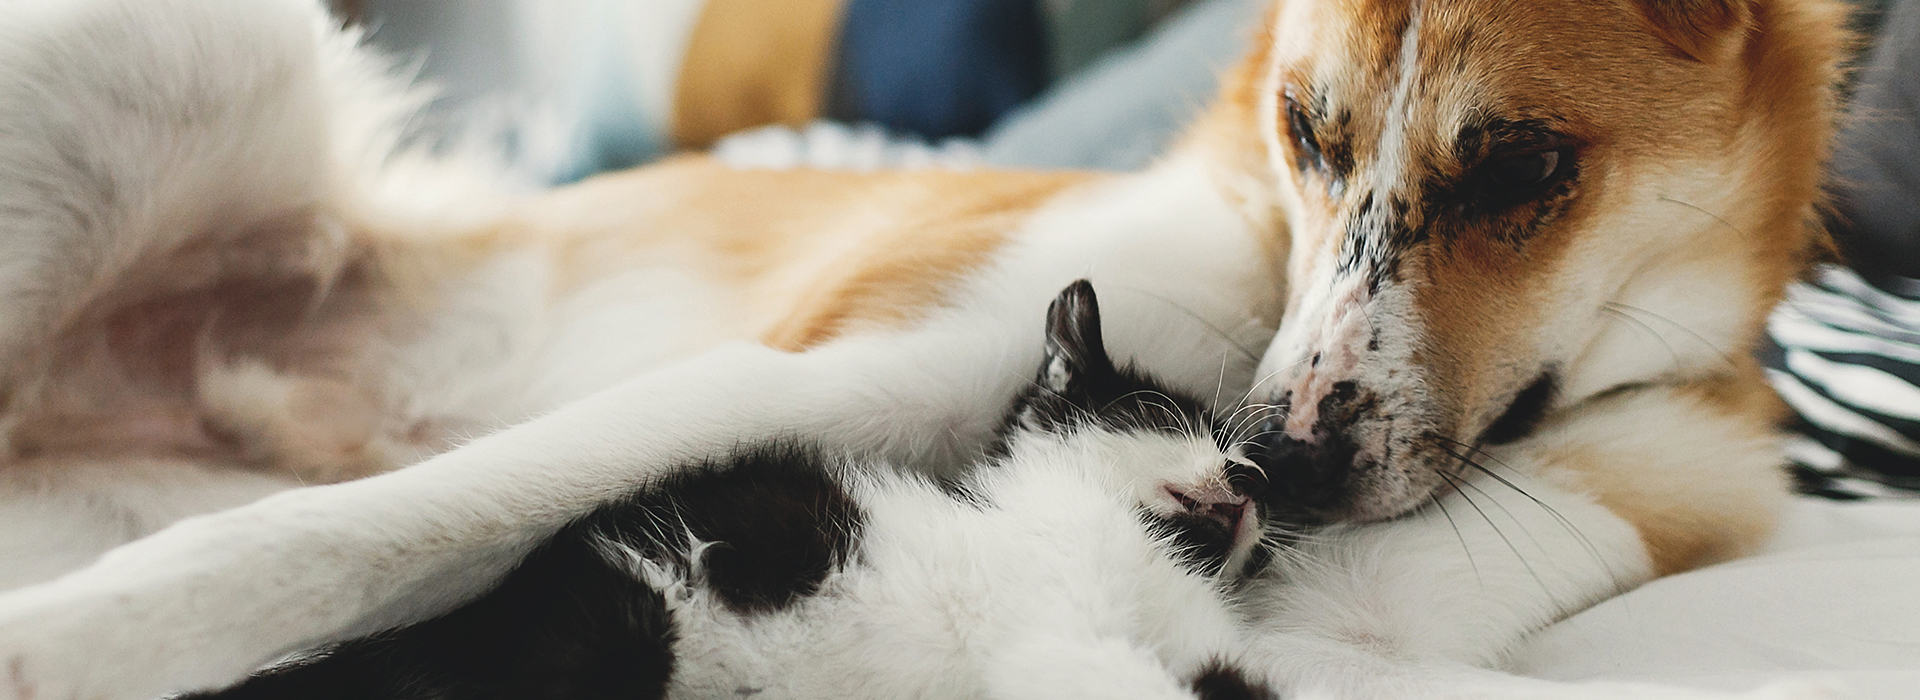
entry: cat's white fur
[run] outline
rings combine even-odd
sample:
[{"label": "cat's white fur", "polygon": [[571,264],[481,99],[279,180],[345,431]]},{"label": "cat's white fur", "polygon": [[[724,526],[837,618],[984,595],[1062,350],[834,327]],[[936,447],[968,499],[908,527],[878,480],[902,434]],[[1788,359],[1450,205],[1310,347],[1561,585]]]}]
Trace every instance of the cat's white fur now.
[{"label": "cat's white fur", "polygon": [[1226,458],[1208,436],[1080,430],[1063,437],[1040,435],[1015,438],[1012,454],[969,482],[982,505],[956,498],[924,480],[884,472],[852,480],[850,492],[866,514],[850,565],[823,581],[820,593],[781,610],[741,616],[700,586],[650,580],[668,594],[677,640],[671,697],[726,697],[745,687],[766,698],[1032,697],[1192,698],[1186,684],[1210,664],[1233,661],[1244,647],[1240,619],[1214,579],[1192,572],[1168,556],[1168,546],[1143,527],[1137,507],[1172,506],[1160,492],[1163,484],[1197,483],[1217,475]]},{"label": "cat's white fur", "polygon": [[[799,433],[903,463],[957,465],[969,458],[1038,354],[1041,309],[1068,280],[1090,276],[1104,293],[1110,346],[1175,385],[1231,405],[1256,378],[1242,350],[1271,338],[1283,287],[1202,161],[1178,155],[1147,171],[1063,196],[1029,219],[987,268],[967,278],[945,306],[905,329],[858,333],[798,355],[741,343],[714,347],[670,321],[721,302],[697,287],[663,289],[644,280],[594,293],[635,299],[627,315],[546,299],[539,257],[496,259],[470,291],[480,308],[447,308],[420,321],[435,332],[405,342],[381,335],[375,368],[397,383],[400,415],[424,406],[453,418],[452,438],[514,424],[403,470],[337,485],[290,490],[241,507],[182,520],[56,579],[0,594],[0,700],[138,700],[231,682],[284,653],[441,612],[482,589],[535,541],[594,505],[656,479],[660,469],[732,448],[741,437]],[[13,396],[45,332],[105,294],[139,294],[122,273],[181,249],[214,251],[200,262],[219,270],[219,252],[266,245],[274,259],[324,275],[341,219],[416,231],[445,230],[497,215],[511,198],[485,182],[490,171],[394,154],[395,121],[413,101],[305,2],[225,0],[10,0],[0,10],[0,355]],[[1486,671],[1524,633],[1649,577],[1651,564],[1632,527],[1565,484],[1521,474],[1543,458],[1525,441],[1499,454],[1531,495],[1523,497],[1485,477],[1410,517],[1319,534],[1285,562],[1257,614],[1248,653],[1290,697],[1696,698],[1692,690],[1552,685]],[[9,580],[40,580],[118,539],[137,537],[186,512],[223,506],[271,487],[276,476],[198,467],[101,482],[73,464],[48,464],[42,483],[9,474],[0,508]],[[1122,676],[1047,678],[1053,666],[1013,664],[989,682],[1005,695],[1117,697],[1142,687]],[[1701,423],[1683,405],[1651,400],[1620,412],[1625,431]],[[83,508],[129,514],[134,526],[59,542]],[[1818,689],[1777,687],[1752,697],[1811,697]],[[1046,658],[1048,640],[1034,638],[1029,659]]]}]

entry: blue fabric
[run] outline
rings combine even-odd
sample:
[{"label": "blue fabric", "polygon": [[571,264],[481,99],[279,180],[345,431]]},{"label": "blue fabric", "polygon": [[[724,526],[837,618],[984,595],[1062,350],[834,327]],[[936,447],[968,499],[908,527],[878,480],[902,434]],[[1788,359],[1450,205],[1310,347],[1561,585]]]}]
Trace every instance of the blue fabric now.
[{"label": "blue fabric", "polygon": [[890,129],[933,139],[979,135],[1008,112],[1036,96],[1047,87],[1050,66],[1047,32],[1037,0],[851,0],[844,10],[831,116],[844,121],[878,123]]}]

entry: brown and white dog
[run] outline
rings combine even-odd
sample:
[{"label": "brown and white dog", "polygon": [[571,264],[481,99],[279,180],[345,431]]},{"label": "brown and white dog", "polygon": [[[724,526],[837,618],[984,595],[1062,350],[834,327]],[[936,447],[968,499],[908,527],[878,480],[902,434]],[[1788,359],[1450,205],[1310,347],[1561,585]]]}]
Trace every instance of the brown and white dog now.
[{"label": "brown and white dog", "polygon": [[518,194],[487,184],[488,165],[411,156],[393,146],[413,99],[312,7],[290,0],[26,0],[0,22],[0,587],[1,700],[136,699],[230,682],[284,653],[442,611],[486,586],[532,542],[612,496],[744,439],[799,433],[941,474],[976,457],[1038,353],[1045,302],[1072,278],[1091,277],[1106,299],[1110,346],[1165,378],[1261,421],[1252,457],[1270,472],[1277,507],[1328,527],[1302,543],[1253,620],[1276,687],[1337,697],[1693,697],[1680,689],[1553,685],[1488,672],[1523,634],[1642,581],[1735,556],[1767,534],[1786,492],[1773,440],[1774,401],[1745,352],[1785,285],[1825,244],[1813,221],[1845,36],[1835,0],[1280,0],[1218,103],[1163,162],[1138,174],[748,172],[692,157],[547,193]]}]

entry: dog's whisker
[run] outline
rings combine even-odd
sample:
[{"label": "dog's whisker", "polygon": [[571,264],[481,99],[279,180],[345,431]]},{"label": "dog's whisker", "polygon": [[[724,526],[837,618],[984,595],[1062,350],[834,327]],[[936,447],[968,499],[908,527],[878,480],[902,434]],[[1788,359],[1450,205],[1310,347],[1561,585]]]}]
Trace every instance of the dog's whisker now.
[{"label": "dog's whisker", "polygon": [[[1616,575],[1611,565],[1586,533],[1557,509],[1520,486],[1510,479],[1495,472],[1484,464],[1465,455],[1455,453],[1443,446],[1442,450],[1455,457],[1466,467],[1474,469],[1529,500],[1555,520],[1564,530],[1580,544],[1590,557],[1610,576]],[[1469,451],[1468,455],[1477,454],[1492,460],[1517,476],[1525,478],[1524,474],[1481,448],[1439,435],[1441,440]]]},{"label": "dog's whisker", "polygon": [[1657,201],[1678,205],[1696,211],[1713,219],[1721,225],[1743,236],[1749,235],[1747,232],[1735,226],[1723,217],[1697,205],[1665,195],[1660,195]]},{"label": "dog's whisker", "polygon": [[1256,380],[1240,398],[1240,402],[1244,403],[1269,381],[1283,372],[1307,362],[1309,358],[1302,358],[1276,368]]},{"label": "dog's whisker", "polygon": [[1623,321],[1639,329],[1663,346],[1670,356],[1674,371],[1678,372],[1685,370],[1681,355],[1665,337],[1647,324],[1635,317],[1609,305],[1603,305],[1600,310],[1610,318]]},{"label": "dog's whisker", "polygon": [[1725,363],[1730,366],[1738,366],[1732,354],[1727,352],[1702,334],[1687,326],[1660,314],[1644,308],[1615,301],[1608,301],[1602,307],[1624,314],[1629,313],[1642,315],[1661,322],[1692,337],[1711,350]]},{"label": "dog's whisker", "polygon": [[1197,322],[1227,343],[1229,347],[1238,351],[1248,359],[1257,363],[1260,359],[1260,355],[1243,346],[1230,334],[1216,326],[1205,318],[1182,305],[1166,297],[1138,287],[1110,285],[1102,288],[1135,293],[1161,302]]},{"label": "dog's whisker", "polygon": [[1464,536],[1453,517],[1441,500],[1436,499],[1432,502],[1440,511],[1454,533],[1461,546],[1463,552],[1467,558],[1477,580],[1484,586],[1485,581],[1467,539]]},{"label": "dog's whisker", "polygon": [[[1538,573],[1532,564],[1493,518],[1467,493],[1466,488],[1480,489],[1468,483],[1467,479],[1438,471],[1441,478],[1451,484],[1464,501],[1482,518],[1540,587],[1547,596],[1557,604],[1557,597],[1552,589]],[[1512,514],[1508,513],[1508,517],[1512,520]],[[1493,499],[1497,506],[1499,500]],[[1516,525],[1521,523],[1515,518]]]}]

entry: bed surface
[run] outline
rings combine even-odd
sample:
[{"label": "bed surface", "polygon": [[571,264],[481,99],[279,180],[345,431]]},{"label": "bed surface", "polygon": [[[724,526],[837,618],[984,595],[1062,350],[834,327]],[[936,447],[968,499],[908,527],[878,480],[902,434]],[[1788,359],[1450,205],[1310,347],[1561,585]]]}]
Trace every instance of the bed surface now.
[{"label": "bed surface", "polygon": [[1651,681],[1730,690],[1748,689],[1767,681],[1794,678],[1831,678],[1841,682],[1854,698],[1920,699],[1920,500],[1841,502],[1804,498],[1796,500],[1775,541],[1755,556],[1660,580],[1599,605],[1542,632],[1514,658],[1514,671],[1555,680]]}]

